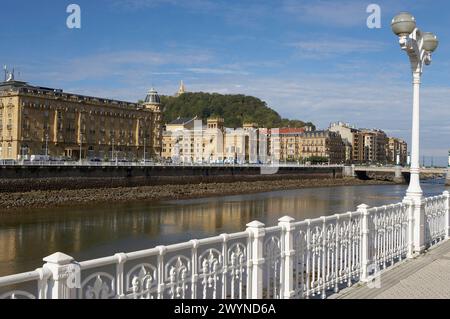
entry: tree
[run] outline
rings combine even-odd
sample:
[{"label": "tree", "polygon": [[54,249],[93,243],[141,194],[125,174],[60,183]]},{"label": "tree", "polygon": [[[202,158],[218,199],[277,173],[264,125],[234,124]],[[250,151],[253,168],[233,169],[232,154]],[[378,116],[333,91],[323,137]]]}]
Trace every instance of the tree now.
[{"label": "tree", "polygon": [[292,127],[296,128],[308,125],[315,127],[312,123],[307,123],[297,120],[282,119],[280,115],[272,109],[263,101],[255,97],[242,95],[223,95],[215,93],[206,93],[201,92],[197,93],[186,93],[178,97],[162,96],[161,100],[163,111],[163,119],[164,123],[168,123],[179,117],[183,117],[192,118],[196,116],[205,120],[212,116],[219,116],[224,118],[225,126],[233,128],[242,127],[244,123],[250,122],[255,123],[260,127],[272,128],[285,127]]}]

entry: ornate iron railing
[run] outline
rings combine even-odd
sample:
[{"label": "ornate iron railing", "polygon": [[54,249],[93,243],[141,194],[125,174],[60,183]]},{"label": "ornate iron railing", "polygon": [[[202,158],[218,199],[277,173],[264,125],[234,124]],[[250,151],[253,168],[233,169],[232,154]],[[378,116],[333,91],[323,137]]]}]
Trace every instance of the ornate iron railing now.
[{"label": "ornate iron railing", "polygon": [[442,195],[424,199],[425,213],[425,240],[428,245],[433,245],[445,239],[448,231],[448,220],[447,215],[448,207],[448,203],[446,195]]},{"label": "ornate iron railing", "polygon": [[422,251],[421,246],[430,247],[450,237],[449,193],[445,191],[443,195],[424,199],[418,206],[408,199],[398,204],[373,208],[363,205],[353,212],[297,222],[289,217],[280,218],[278,226],[268,227],[259,222],[249,223],[246,231],[166,246],[161,246],[147,250],[118,254],[109,257],[77,263],[69,256],[57,253],[44,259],[44,267],[31,272],[0,278],[0,299],[178,299],[323,298],[357,282],[370,280],[382,270]]}]

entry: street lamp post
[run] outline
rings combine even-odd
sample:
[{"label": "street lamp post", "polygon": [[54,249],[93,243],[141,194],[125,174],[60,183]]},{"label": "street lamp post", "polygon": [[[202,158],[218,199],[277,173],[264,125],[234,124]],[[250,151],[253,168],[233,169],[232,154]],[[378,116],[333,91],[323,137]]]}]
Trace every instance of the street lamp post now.
[{"label": "street lamp post", "polygon": [[83,133],[80,133],[80,148],[79,161],[81,165],[82,162],[82,151],[83,137]]},{"label": "street lamp post", "polygon": [[144,137],[144,146],[143,153],[144,151],[143,157],[144,165],[146,165],[146,137]]},{"label": "street lamp post", "polygon": [[416,25],[416,20],[410,13],[402,12],[393,18],[391,26],[393,31],[399,38],[399,43],[401,47],[408,55],[412,69],[413,81],[413,110],[412,133],[411,156],[410,182],[405,199],[414,205],[414,245],[414,252],[421,252],[425,247],[424,231],[423,194],[420,184],[420,157],[419,153],[420,145],[420,91],[421,77],[424,66],[432,63],[431,55],[438,46],[438,39],[434,34],[420,31]]},{"label": "street lamp post", "polygon": [[46,133],[45,136],[46,143],[45,152],[45,157],[47,161],[48,153],[48,133]]},{"label": "street lamp post", "polygon": [[111,137],[111,142],[112,146],[111,151],[111,161],[115,160],[114,159],[114,137]]}]

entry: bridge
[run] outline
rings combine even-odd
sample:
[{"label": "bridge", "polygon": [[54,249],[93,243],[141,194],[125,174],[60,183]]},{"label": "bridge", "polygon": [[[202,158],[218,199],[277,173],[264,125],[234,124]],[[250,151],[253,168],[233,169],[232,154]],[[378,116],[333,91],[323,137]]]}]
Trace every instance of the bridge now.
[{"label": "bridge", "polygon": [[[269,227],[257,221],[248,224],[245,231],[165,246],[160,246],[140,251],[117,254],[98,259],[78,262],[70,256],[59,252],[42,259],[46,263],[37,270],[0,278],[0,299],[288,299],[331,298],[348,296],[349,288],[363,289],[380,277],[388,279],[385,294],[389,296],[405,297],[412,288],[395,286],[395,280],[409,274],[403,284],[416,285],[415,297],[431,297],[448,296],[448,254],[450,242],[450,195],[447,191],[440,195],[416,201],[408,197],[400,203],[372,208],[362,204],[354,211],[320,218],[297,221],[287,216],[280,219],[278,225]],[[423,282],[432,271],[442,270],[443,281],[435,276],[432,282],[439,283],[430,292],[418,287],[416,281]],[[355,298],[368,293],[364,290],[351,295]],[[442,263],[428,264],[429,259],[441,259]],[[427,250],[434,251],[437,258],[431,257]],[[423,272],[417,270],[424,267]]]},{"label": "bridge", "polygon": [[[367,179],[369,174],[384,174],[389,175],[393,177],[393,181],[400,183],[404,183],[409,180],[410,174],[410,167],[394,166],[359,166],[353,165],[351,166],[346,166],[344,170],[344,175],[349,176],[357,177],[361,179]],[[446,177],[446,184],[450,186],[450,168],[443,168],[425,167],[420,168],[420,174],[423,176],[428,176],[432,175]]]},{"label": "bridge", "polygon": [[[354,172],[388,172],[395,173],[395,171],[399,169],[395,166],[385,166],[381,167],[375,166],[355,166],[354,170],[356,171]],[[442,175],[447,174],[447,168],[429,168],[423,167],[425,168],[421,168],[421,173],[424,174],[429,174]],[[404,173],[408,173],[409,175],[410,169],[411,168],[405,167],[400,167],[401,172]]]}]

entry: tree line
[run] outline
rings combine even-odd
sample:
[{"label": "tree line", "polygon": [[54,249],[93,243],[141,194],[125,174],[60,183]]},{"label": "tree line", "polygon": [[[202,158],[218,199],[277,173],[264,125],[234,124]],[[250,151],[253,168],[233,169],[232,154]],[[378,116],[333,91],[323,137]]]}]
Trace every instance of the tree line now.
[{"label": "tree line", "polygon": [[255,97],[243,95],[225,95],[214,93],[200,93],[186,93],[178,97],[166,96],[161,96],[161,102],[163,110],[163,123],[169,123],[179,117],[192,118],[196,116],[204,120],[211,117],[223,117],[225,127],[235,128],[242,127],[244,123],[256,123],[259,127],[274,128],[287,127],[294,128],[298,128],[306,126],[310,126],[315,130],[315,125],[310,122],[306,122],[299,120],[284,119],[274,110],[267,106],[267,103]]}]

